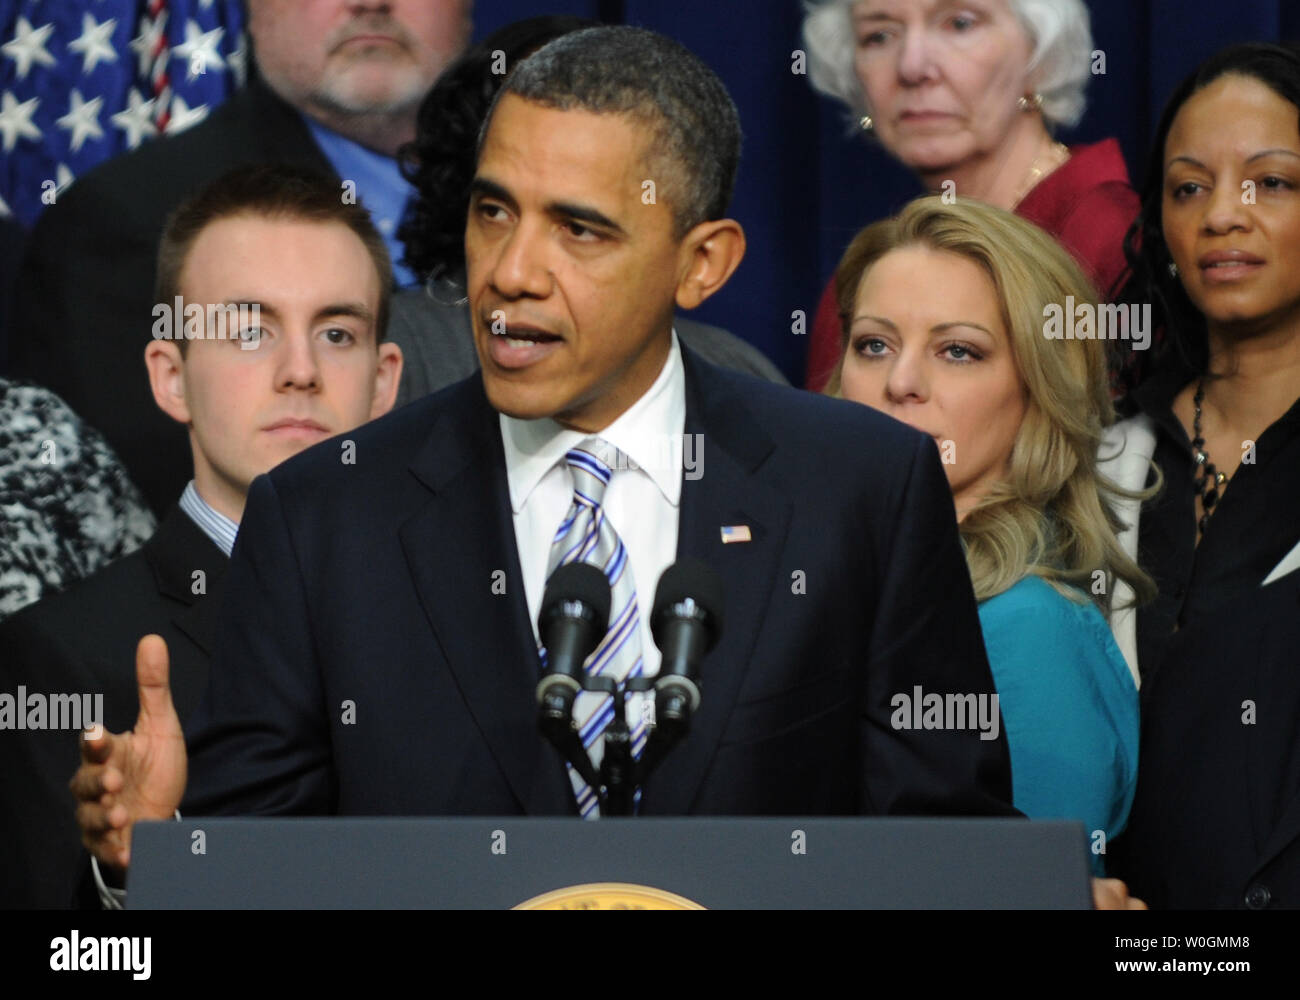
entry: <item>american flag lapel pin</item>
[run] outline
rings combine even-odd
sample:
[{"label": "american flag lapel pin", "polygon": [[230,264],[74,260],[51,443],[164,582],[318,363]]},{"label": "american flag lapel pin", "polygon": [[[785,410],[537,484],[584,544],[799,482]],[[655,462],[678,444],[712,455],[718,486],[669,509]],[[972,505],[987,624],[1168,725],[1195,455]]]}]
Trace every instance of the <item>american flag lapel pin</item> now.
[{"label": "american flag lapel pin", "polygon": [[723,544],[750,542],[753,539],[749,525],[732,525],[720,527],[721,539]]}]

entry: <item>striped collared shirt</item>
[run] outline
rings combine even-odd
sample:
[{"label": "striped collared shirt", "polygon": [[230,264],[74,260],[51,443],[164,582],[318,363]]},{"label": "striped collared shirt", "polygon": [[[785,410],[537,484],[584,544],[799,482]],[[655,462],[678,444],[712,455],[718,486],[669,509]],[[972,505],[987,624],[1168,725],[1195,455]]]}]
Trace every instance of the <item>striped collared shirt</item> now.
[{"label": "striped collared shirt", "polygon": [[238,530],[238,523],[218,512],[206,503],[197,492],[194,481],[192,479],[187,485],[179,502],[180,507],[198,527],[228,558],[231,554]]}]

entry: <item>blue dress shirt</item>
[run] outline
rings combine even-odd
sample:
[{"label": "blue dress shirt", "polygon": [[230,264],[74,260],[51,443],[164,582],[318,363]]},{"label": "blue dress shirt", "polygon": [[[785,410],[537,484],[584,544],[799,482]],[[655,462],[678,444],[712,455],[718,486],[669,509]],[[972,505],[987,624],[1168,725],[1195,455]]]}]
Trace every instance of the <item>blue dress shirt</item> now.
[{"label": "blue dress shirt", "polygon": [[304,116],[304,121],[318,145],[342,180],[354,182],[357,198],[369,211],[371,218],[384,240],[392,260],[395,283],[401,288],[417,284],[414,273],[400,263],[405,248],[395,236],[407,204],[416,189],[402,176],[396,159],[373,151],[335,132]]}]

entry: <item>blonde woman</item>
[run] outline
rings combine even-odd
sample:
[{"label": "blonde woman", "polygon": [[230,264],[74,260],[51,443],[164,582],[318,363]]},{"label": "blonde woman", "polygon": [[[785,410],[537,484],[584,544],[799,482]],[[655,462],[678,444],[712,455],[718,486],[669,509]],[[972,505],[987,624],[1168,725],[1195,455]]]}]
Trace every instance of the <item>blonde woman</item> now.
[{"label": "blonde woman", "polygon": [[1109,496],[1119,491],[1097,475],[1096,458],[1103,429],[1112,422],[1104,346],[1099,340],[1054,339],[1047,318],[1070,303],[1095,303],[1096,294],[1072,258],[1046,233],[1008,212],[977,202],[926,197],[857,235],[838,267],[836,279],[844,346],[827,392],[874,407],[933,436],[949,478],[1012,758],[1014,804],[1030,817],[1081,819],[1090,831],[1095,873],[1103,873],[1105,843],[1123,829],[1135,789],[1139,724],[1136,682],[1107,625],[1108,593],[1121,580],[1144,600],[1154,587],[1117,543]]}]

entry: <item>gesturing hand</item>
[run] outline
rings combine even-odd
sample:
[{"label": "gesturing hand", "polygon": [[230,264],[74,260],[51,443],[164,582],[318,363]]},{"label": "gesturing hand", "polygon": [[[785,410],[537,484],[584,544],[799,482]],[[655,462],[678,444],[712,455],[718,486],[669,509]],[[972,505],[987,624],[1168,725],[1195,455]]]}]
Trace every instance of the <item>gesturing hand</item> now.
[{"label": "gesturing hand", "polygon": [[131,830],[136,820],[171,818],[183,797],[187,771],[187,759],[181,725],[170,694],[168,653],[165,642],[158,635],[146,635],[138,643],[136,661],[140,712],[133,730],[119,734],[108,733],[100,726],[86,731],[81,742],[82,763],[69,783],[77,802],[76,817],[84,844],[99,861],[124,870],[129,863]]}]

